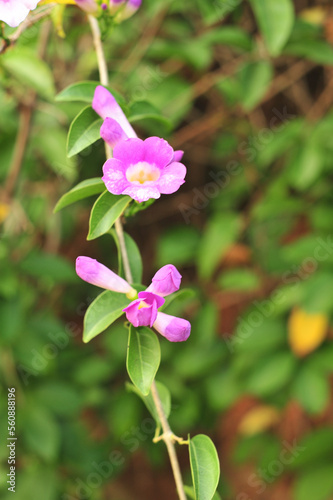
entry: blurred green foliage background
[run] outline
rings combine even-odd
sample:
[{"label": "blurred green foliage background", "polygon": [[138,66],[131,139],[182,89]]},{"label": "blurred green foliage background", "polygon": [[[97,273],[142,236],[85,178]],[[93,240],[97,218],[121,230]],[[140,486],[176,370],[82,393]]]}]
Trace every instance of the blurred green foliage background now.
[{"label": "blurred green foliage background", "polygon": [[[145,284],[162,264],[172,263],[180,269],[185,285],[194,291],[170,307],[170,313],[185,314],[193,324],[192,336],[184,345],[172,345],[161,339],[162,363],[157,379],[169,386],[173,400],[171,427],[180,435],[208,432],[217,445],[223,471],[218,493],[226,500],[329,500],[333,498],[333,409],[332,388],[333,352],[331,319],[333,310],[333,12],[330,2],[305,0],[236,0],[196,1],[145,0],[138,14],[104,37],[112,88],[119,92],[141,136],[158,135],[168,139],[175,149],[184,149],[188,171],[186,184],[174,195],[163,198],[128,220],[127,229],[142,251]],[[17,500],[157,500],[171,500],[175,494],[163,444],[152,445],[153,425],[143,403],[125,387],[126,331],[121,321],[87,345],[81,342],[83,312],[100,291],[80,281],[73,269],[77,255],[91,255],[116,270],[118,253],[110,235],[90,243],[86,241],[91,198],[52,214],[59,197],[80,180],[100,176],[104,157],[102,141],[69,160],[66,156],[66,137],[70,122],[83,107],[81,103],[57,103],[54,95],[73,82],[98,79],[96,60],[86,18],[75,6],[56,6],[51,21],[42,21],[25,30],[17,42],[0,55],[0,176],[2,187],[0,193],[0,371],[1,499],[12,498],[6,483],[8,449],[4,445],[6,433],[7,386],[17,390]],[[180,453],[185,478],[190,482],[186,453]],[[29,135],[22,162],[20,152],[25,131]]]}]

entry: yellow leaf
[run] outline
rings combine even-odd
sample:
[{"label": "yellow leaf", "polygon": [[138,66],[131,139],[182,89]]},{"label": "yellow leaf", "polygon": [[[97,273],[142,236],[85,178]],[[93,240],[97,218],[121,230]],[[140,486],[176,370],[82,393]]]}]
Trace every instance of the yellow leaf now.
[{"label": "yellow leaf", "polygon": [[274,407],[262,405],[254,408],[248,412],[246,414],[240,423],[239,427],[239,431],[241,435],[250,436],[259,433],[266,430],[270,427],[275,424],[279,421],[279,413]]},{"label": "yellow leaf", "polygon": [[302,11],[301,10],[300,16],[301,18],[310,23],[316,25],[322,25],[327,17],[328,13],[326,9],[322,6],[318,6],[316,7],[309,8]]},{"label": "yellow leaf", "polygon": [[289,343],[293,352],[298,356],[301,357],[305,356],[317,348],[324,340],[326,336],[328,327],[328,317],[324,314],[318,313],[314,314],[310,314],[304,311],[299,308],[295,308],[290,315],[288,326],[289,334]]},{"label": "yellow leaf", "polygon": [[9,205],[2,203],[0,203],[0,224],[6,219],[9,213]]}]

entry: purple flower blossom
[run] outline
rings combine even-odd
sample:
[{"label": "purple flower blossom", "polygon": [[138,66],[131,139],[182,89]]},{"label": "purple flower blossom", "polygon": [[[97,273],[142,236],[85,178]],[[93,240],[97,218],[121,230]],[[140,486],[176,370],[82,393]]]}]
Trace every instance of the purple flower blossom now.
[{"label": "purple flower blossom", "polygon": [[37,5],[40,0],[0,0],[0,21],[3,21],[12,27],[17,27],[27,16],[31,10],[35,9]]},{"label": "purple flower blossom", "polygon": [[181,163],[174,161],[174,151],[166,140],[155,137],[151,137],[143,141],[137,138],[130,139],[120,142],[118,142],[113,151],[113,158],[106,161],[103,167],[104,176],[102,178],[108,190],[113,194],[126,194],[139,202],[147,201],[152,198],[157,199],[162,194],[170,194],[176,192],[184,182],[184,178],[186,174],[186,167]]},{"label": "purple flower blossom", "polygon": [[94,259],[87,257],[81,256],[76,259],[76,271],[79,277],[85,281],[96,286],[117,292],[126,294],[129,299],[133,299],[131,303],[123,310],[126,314],[126,319],[136,327],[141,326],[148,326],[153,327],[163,336],[172,342],[179,342],[187,340],[191,331],[191,324],[186,320],[163,313],[157,311],[164,304],[165,300],[161,295],[168,295],[179,289],[181,276],[177,270],[173,265],[167,265],[163,267],[154,275],[152,283],[146,290],[138,293],[128,283],[105,266]]},{"label": "purple flower blossom", "polygon": [[163,297],[175,292],[179,290],[182,277],[178,271],[173,265],[169,264],[164,266],[158,271],[156,273],[152,279],[151,285],[147,288],[147,292],[150,292],[159,295]]},{"label": "purple flower blossom", "polygon": [[176,151],[163,139],[156,137],[151,137],[143,141],[139,139],[122,110],[110,92],[102,86],[97,86],[93,98],[92,107],[104,120],[100,133],[103,140],[113,148],[113,158],[106,161],[103,168],[104,175],[103,180],[108,190],[113,194],[126,194],[139,202],[160,198],[160,194],[170,194],[176,192],[185,181],[186,167],[180,162],[183,156],[183,151]]},{"label": "purple flower blossom", "polygon": [[137,292],[127,282],[98,261],[89,257],[81,256],[76,259],[76,273],[80,278],[89,283],[102,288],[113,291],[126,294],[129,298],[133,298],[137,296]]},{"label": "purple flower blossom", "polygon": [[132,303],[123,310],[126,314],[126,319],[136,327],[141,326],[148,326],[152,327],[157,317],[157,309],[163,305],[166,300],[161,297],[153,293],[147,291],[143,291],[138,294],[138,299],[133,301]]}]

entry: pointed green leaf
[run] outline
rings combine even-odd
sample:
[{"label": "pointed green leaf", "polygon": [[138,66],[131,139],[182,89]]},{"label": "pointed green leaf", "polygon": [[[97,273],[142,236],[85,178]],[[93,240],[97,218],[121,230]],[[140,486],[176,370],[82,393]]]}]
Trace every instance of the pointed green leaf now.
[{"label": "pointed green leaf", "polygon": [[26,87],[34,89],[40,95],[47,98],[53,98],[54,92],[54,82],[52,73],[48,65],[34,53],[35,51],[27,47],[19,46],[5,52],[1,57],[1,65],[22,84]]},{"label": "pointed green leaf", "polygon": [[165,297],[165,301],[163,305],[161,306],[159,310],[162,311],[169,307],[170,304],[174,302],[174,300],[178,300],[181,297],[182,300],[190,299],[195,297],[196,293],[193,289],[186,288],[178,291],[169,296]]},{"label": "pointed green leaf", "polygon": [[200,278],[209,279],[217,266],[224,256],[227,251],[237,238],[241,228],[241,222],[237,214],[229,213],[231,214],[225,213],[224,214],[218,213],[213,217],[211,218],[205,229],[200,242],[198,250],[198,266]]},{"label": "pointed green leaf", "polygon": [[75,118],[71,124],[68,135],[67,142],[67,156],[71,157],[80,152],[95,142],[100,138],[100,128],[103,122],[102,117],[101,119],[89,105],[81,111]]},{"label": "pointed green leaf", "polygon": [[292,0],[249,0],[258,23],[259,27],[267,46],[269,52],[272,56],[276,56],[280,53],[287,41],[291,33],[294,22],[294,8]]},{"label": "pointed green leaf", "polygon": [[[95,90],[97,86],[101,85],[100,82],[88,81],[82,81],[84,82],[75,83],[70,85],[59,93],[56,97],[57,101],[65,102],[76,101],[85,102],[90,104],[93,99]],[[113,89],[109,87],[105,87],[113,94],[119,104],[122,105],[125,103],[124,98],[118,92]]]},{"label": "pointed green leaf", "polygon": [[54,213],[58,212],[63,208],[76,202],[80,200],[102,192],[105,190],[105,185],[99,176],[98,178],[94,178],[88,179],[79,183],[73,188],[62,196],[56,205],[54,209]]},{"label": "pointed green leaf", "polygon": [[96,201],[91,211],[89,225],[89,232],[87,238],[88,240],[92,240],[108,232],[115,222],[121,215],[131,200],[130,196],[117,196],[105,191]]},{"label": "pointed green leaf", "polygon": [[[148,395],[144,395],[136,386],[128,383],[126,385],[127,389],[135,393],[141,398],[148,410],[151,414],[157,423],[160,423],[159,419],[154,402],[150,391]],[[162,405],[164,412],[167,418],[169,417],[171,409],[171,396],[169,391],[167,387],[161,383],[156,381],[156,385],[158,392]]]},{"label": "pointed green leaf", "polygon": [[135,328],[131,325],[129,333],[129,338],[127,356],[127,371],[133,383],[145,396],[148,395],[150,388],[160,363],[160,345],[157,336],[150,328],[144,327]]},{"label": "pointed green leaf", "polygon": [[201,434],[190,439],[189,447],[192,478],[194,486],[196,500],[211,500],[214,496],[219,480],[220,474],[220,469],[219,460],[215,446],[209,437]]},{"label": "pointed green leaf", "polygon": [[[124,236],[125,244],[129,260],[130,267],[132,276],[132,281],[139,284],[142,280],[143,267],[141,255],[139,249],[137,245],[130,235],[124,232]],[[118,236],[115,230],[111,229],[110,233],[113,237],[117,246],[118,252],[118,257],[119,267],[118,274],[124,278],[124,272],[121,253],[120,249]]]},{"label": "pointed green leaf", "polygon": [[95,299],[89,306],[85,314],[84,321],[83,341],[86,343],[88,342],[102,332],[123,314],[123,310],[130,302],[126,295],[106,290]]}]

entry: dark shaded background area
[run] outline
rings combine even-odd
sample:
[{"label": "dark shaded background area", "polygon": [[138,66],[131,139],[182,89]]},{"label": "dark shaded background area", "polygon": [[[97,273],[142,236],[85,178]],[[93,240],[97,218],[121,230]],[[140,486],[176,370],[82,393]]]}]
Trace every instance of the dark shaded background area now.
[{"label": "dark shaded background area", "polygon": [[[185,150],[184,162],[188,168],[187,181],[173,196],[166,196],[127,221],[126,229],[142,251],[145,284],[160,266],[172,262],[183,274],[183,284],[194,291],[168,311],[190,319],[194,328],[187,344],[172,345],[161,339],[162,363],[158,377],[172,392],[171,426],[178,435],[208,433],[216,443],[221,462],[220,496],[227,500],[331,500],[333,496],[332,312],[333,308],[332,184],[333,166],[333,79],[333,11],[329,2],[295,1],[296,20],[289,39],[279,55],[271,57],[249,2],[161,1],[146,0],[139,13],[105,40],[112,87],[125,97],[130,113],[141,100],[145,110],[160,114],[167,120],[143,119],[134,124],[140,136],[158,135],[167,138],[174,148]],[[66,135],[70,122],[83,107],[81,103],[55,103],[53,95],[75,81],[99,78],[91,38],[83,13],[69,6],[64,15],[65,38],[59,38],[60,25],[39,24],[27,30],[15,47],[29,75],[10,59],[0,58],[1,203],[0,279],[1,408],[6,408],[7,387],[17,387],[17,499],[170,500],[176,496],[163,444],[152,445],[154,431],[148,412],[133,393],[126,391],[125,363],[127,336],[121,321],[87,345],[81,341],[83,312],[100,291],[79,281],[72,269],[77,255],[90,255],[116,270],[117,254],[111,235],[87,243],[88,220],[93,199],[84,200],[53,215],[53,209],[60,196],[82,179],[100,176],[104,155],[101,140],[74,158],[66,159]],[[12,157],[25,129],[30,133],[22,163]],[[186,484],[190,484],[187,449],[179,449]],[[37,65],[34,56],[37,47],[55,77]],[[1,447],[1,478],[7,473],[7,450]],[[5,411],[0,412],[1,436],[6,435]],[[5,479],[0,480],[7,500]]]}]

